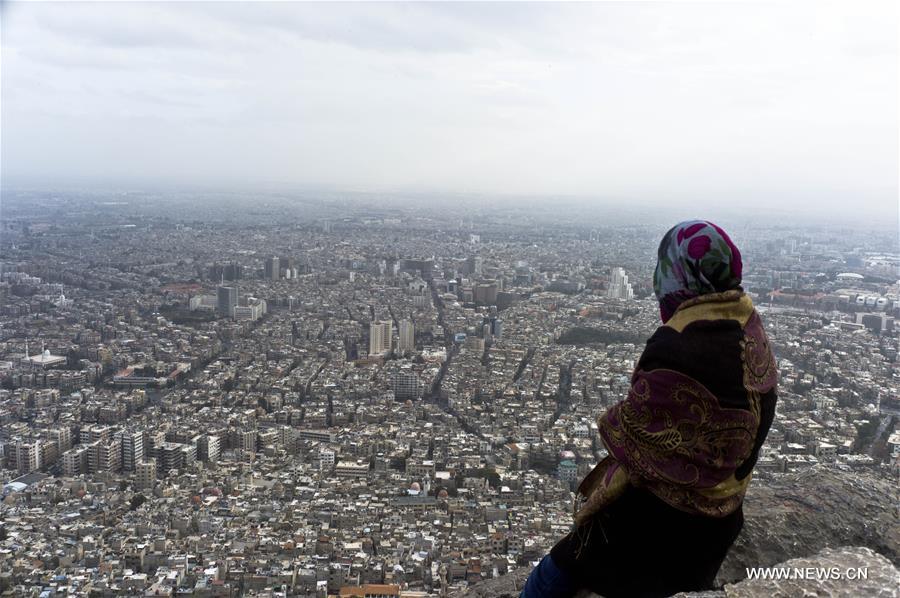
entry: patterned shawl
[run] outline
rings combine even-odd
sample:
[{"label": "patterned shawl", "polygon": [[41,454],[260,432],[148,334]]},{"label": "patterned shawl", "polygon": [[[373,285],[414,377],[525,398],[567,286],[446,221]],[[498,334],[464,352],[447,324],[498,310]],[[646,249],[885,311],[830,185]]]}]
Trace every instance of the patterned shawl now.
[{"label": "patterned shawl", "polygon": [[[707,294],[682,302],[668,322],[653,335],[633,374],[629,395],[598,418],[599,431],[609,454],[579,485],[574,521],[580,526],[622,494],[628,485],[645,488],[668,504],[685,512],[714,517],[729,515],[740,506],[750,479],[750,472],[774,414],[777,369],[761,321],[748,296],[738,289],[719,293]],[[726,389],[717,397],[708,388]],[[719,353],[714,357],[703,359],[711,351]],[[705,322],[700,326],[687,327],[697,322]]]},{"label": "patterned shawl", "polygon": [[679,223],[665,234],[658,248],[658,263],[653,277],[654,289],[660,304],[661,319],[665,323],[672,316],[680,304],[686,300],[705,294],[740,289],[742,270],[741,254],[729,237],[720,227],[707,221],[693,220]]}]

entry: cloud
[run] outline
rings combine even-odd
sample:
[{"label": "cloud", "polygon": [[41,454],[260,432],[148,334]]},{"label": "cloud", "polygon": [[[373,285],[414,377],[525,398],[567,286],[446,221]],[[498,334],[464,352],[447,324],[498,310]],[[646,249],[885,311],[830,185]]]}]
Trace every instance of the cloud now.
[{"label": "cloud", "polygon": [[848,206],[876,212],[897,201],[897,55],[896,8],[889,4],[725,3],[361,3],[29,3],[3,8],[2,165],[6,176],[76,175],[174,179],[218,183],[276,180],[378,190],[431,190],[642,198],[650,201],[745,202],[749,205]]}]

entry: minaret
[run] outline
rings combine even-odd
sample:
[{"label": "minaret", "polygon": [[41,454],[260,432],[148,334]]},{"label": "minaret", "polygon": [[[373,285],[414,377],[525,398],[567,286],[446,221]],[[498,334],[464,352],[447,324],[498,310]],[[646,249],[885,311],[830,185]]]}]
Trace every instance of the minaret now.
[{"label": "minaret", "polygon": [[25,352],[26,360],[30,359],[29,349],[28,344],[28,340],[26,337],[25,344]]}]

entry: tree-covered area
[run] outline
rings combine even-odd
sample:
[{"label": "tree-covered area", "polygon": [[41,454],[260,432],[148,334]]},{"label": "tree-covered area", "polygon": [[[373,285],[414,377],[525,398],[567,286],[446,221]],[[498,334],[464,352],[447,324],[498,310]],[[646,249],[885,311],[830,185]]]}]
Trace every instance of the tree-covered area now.
[{"label": "tree-covered area", "polygon": [[565,331],[557,340],[557,344],[564,345],[586,345],[620,343],[628,343],[641,344],[646,340],[640,335],[635,333],[622,331],[608,330],[585,327],[574,327]]}]

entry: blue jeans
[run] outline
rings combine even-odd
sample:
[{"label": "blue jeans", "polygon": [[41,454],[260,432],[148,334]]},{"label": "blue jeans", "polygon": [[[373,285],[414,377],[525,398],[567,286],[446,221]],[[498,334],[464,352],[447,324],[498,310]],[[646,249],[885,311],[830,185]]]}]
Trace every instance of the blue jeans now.
[{"label": "blue jeans", "polygon": [[519,598],[571,598],[578,589],[570,576],[558,568],[548,553],[542,559],[530,574],[522,591]]}]

